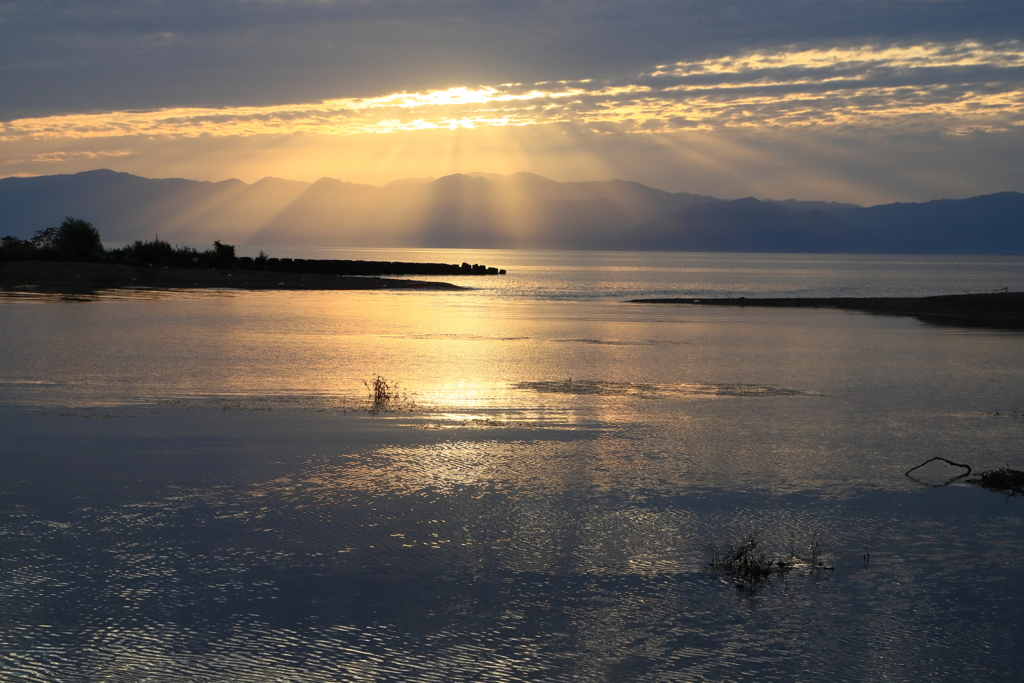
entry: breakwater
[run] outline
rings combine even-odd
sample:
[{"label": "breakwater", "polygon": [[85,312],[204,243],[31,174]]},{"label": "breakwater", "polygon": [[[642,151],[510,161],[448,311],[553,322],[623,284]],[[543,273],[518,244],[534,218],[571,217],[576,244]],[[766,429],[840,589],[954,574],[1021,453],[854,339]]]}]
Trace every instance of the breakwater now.
[{"label": "breakwater", "polygon": [[236,263],[240,269],[273,272],[342,275],[383,276],[414,275],[502,275],[507,274],[505,270],[478,264],[463,263],[459,265],[453,264],[346,260],[237,257]]}]

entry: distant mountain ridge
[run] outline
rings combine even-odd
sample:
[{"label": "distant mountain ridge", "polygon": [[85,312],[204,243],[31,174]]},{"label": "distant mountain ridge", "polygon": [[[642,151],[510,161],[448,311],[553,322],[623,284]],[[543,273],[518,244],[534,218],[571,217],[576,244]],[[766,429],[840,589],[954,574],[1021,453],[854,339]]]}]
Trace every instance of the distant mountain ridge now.
[{"label": "distant mountain ridge", "polygon": [[697,194],[667,192],[629,181],[557,182],[532,173],[501,174],[479,173],[401,180],[379,187],[323,178],[312,183],[268,177],[250,184],[237,180],[212,182],[177,179],[149,179],[110,170],[97,170],[68,175],[0,179],[0,234],[24,238],[71,215],[94,222],[106,242],[124,242],[155,237],[176,243],[205,244],[215,239],[236,244],[379,247],[526,248],[848,253],[1024,253],[1024,193],[1006,192],[958,200],[939,200],[916,204],[898,203],[869,207],[818,201],[738,199],[726,200]]}]

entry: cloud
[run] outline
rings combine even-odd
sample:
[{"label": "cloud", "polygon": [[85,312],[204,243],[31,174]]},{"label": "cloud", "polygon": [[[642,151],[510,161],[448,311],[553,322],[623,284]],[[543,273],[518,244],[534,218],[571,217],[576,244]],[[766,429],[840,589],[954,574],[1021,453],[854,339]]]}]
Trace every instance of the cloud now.
[{"label": "cloud", "polygon": [[313,180],[324,174],[366,183],[479,169],[504,173],[529,170],[563,180],[623,177],[662,187],[727,196],[794,196],[871,202],[1023,188],[1019,176],[1024,96],[1023,2],[1010,0],[454,0],[0,0],[0,161],[5,174],[68,172],[104,165],[144,175],[216,179],[275,175]]},{"label": "cloud", "polygon": [[631,77],[468,87],[331,100],[306,104],[212,108],[176,108],[146,112],[116,112],[21,119],[0,125],[0,140],[150,136],[186,137],[309,134],[332,135],[383,134],[410,130],[569,124],[607,132],[646,133],[696,129],[802,127],[850,127],[960,134],[975,130],[1008,130],[1024,123],[1024,42],[1007,42],[989,45],[973,42],[876,47],[870,46],[746,54],[663,65]]},{"label": "cloud", "polygon": [[88,150],[66,151],[59,151],[39,152],[27,158],[13,158],[4,160],[3,165],[36,164],[64,164],[71,161],[79,161],[84,160],[90,162],[111,158],[131,156],[132,152],[128,150]]},{"label": "cloud", "polygon": [[945,2],[874,0],[581,0],[141,0],[0,0],[0,120],[87,111],[269,105],[375,95],[388,92],[440,90],[473,83],[536,82],[555,79],[614,78],[635,74],[655,63],[693,62],[751,51],[769,54],[790,45],[793,51],[855,45],[957,44],[969,40],[989,45],[1018,38],[1024,7],[1018,0],[952,0]]}]

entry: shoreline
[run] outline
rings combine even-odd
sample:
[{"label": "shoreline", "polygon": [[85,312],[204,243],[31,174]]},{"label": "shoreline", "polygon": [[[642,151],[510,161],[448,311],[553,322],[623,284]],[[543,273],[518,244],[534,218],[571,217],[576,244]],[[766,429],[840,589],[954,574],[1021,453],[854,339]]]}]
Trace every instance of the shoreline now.
[{"label": "shoreline", "polygon": [[372,276],[348,276],[317,273],[292,273],[246,270],[234,268],[190,268],[144,267],[104,263],[75,263],[40,261],[12,261],[0,263],[0,290],[23,290],[29,288],[35,291],[74,293],[113,289],[137,288],[150,289],[209,289],[268,290],[359,290],[404,289],[453,291],[467,289],[450,283]]},{"label": "shoreline", "polygon": [[826,308],[882,315],[909,316],[936,324],[994,327],[1001,329],[1024,329],[1024,292],[996,292],[998,293],[944,295],[921,297],[807,297],[755,298],[735,297],[713,298],[665,298],[633,299],[626,303],[667,304],[706,306],[760,307],[775,308]]}]

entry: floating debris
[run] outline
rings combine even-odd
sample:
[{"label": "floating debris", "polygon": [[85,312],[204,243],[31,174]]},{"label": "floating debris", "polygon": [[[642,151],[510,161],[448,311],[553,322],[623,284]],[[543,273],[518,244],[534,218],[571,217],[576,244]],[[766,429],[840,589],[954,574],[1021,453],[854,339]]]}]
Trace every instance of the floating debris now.
[{"label": "floating debris", "polygon": [[916,466],[909,469],[905,474],[905,476],[909,476],[913,471],[923,467],[929,463],[935,461],[941,461],[953,466],[961,468],[966,468],[967,472],[959,476],[965,476],[972,473],[972,468],[968,465],[954,462],[942,457],[937,456],[929,459]]},{"label": "floating debris", "polygon": [[[954,462],[942,457],[933,457],[905,472],[905,476],[925,485],[935,487],[942,487],[971,475],[973,471],[970,465]],[[990,491],[1007,494],[1011,496],[1024,495],[1024,472],[1007,467],[996,470],[987,470],[972,478],[964,480],[968,483],[976,484]],[[941,461],[956,467],[968,470],[940,484],[929,484],[911,476],[911,473],[934,461]]]}]

